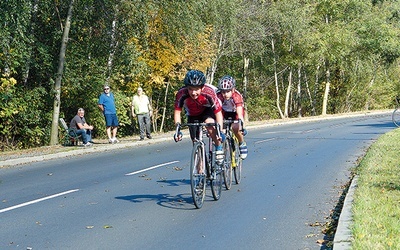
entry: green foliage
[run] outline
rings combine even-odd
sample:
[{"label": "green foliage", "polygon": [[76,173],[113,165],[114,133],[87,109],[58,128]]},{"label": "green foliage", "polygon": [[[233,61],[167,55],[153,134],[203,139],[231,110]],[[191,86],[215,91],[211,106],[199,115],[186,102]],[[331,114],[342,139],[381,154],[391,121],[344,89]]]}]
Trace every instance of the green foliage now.
[{"label": "green foliage", "polygon": [[[321,113],[325,82],[329,81],[331,85],[327,109],[331,113],[393,107],[393,99],[400,91],[398,61],[400,54],[398,39],[400,35],[399,18],[400,3],[396,1],[385,1],[349,0],[299,1],[187,0],[156,1],[150,0],[119,0],[101,1],[88,0],[75,2],[61,87],[60,114],[67,122],[76,114],[77,108],[84,107],[88,121],[95,126],[94,137],[105,138],[104,119],[96,104],[104,83],[110,83],[117,100],[118,115],[120,120],[119,137],[135,134],[136,121],[130,117],[130,99],[138,86],[142,86],[151,99],[156,110],[156,127],[163,121],[164,129],[173,129],[172,116],[174,96],[187,70],[194,67],[213,75],[214,83],[220,77],[228,73],[236,78],[239,91],[245,96],[250,120],[276,118],[280,116],[278,107],[288,104],[290,117],[297,116],[300,108],[303,116]],[[53,87],[57,69],[59,50],[69,1],[54,1],[7,0],[0,3],[0,72],[2,76],[0,89],[1,149],[28,147],[47,144],[49,137],[53,103]],[[244,73],[244,59],[249,59],[249,66]]]},{"label": "green foliage", "polygon": [[17,87],[15,79],[11,78],[1,78],[0,95],[0,147],[2,151],[15,148],[21,149],[24,148],[37,147],[42,145],[48,141],[48,129],[50,121],[50,114],[45,111],[45,103],[43,100],[47,94],[44,88],[36,88],[32,90]]}]

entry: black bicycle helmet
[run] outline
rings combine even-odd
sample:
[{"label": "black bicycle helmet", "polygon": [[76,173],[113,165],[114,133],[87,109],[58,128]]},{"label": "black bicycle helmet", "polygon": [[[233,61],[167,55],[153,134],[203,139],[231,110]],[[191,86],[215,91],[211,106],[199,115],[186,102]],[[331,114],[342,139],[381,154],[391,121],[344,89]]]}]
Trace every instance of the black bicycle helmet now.
[{"label": "black bicycle helmet", "polygon": [[187,86],[201,86],[205,85],[206,80],[204,75],[203,72],[202,72],[198,70],[190,70],[186,75],[184,79],[184,85]]},{"label": "black bicycle helmet", "polygon": [[233,90],[231,89],[235,88],[235,79],[232,77],[228,75],[227,75],[223,77],[222,77],[219,82],[218,87],[219,90]]}]

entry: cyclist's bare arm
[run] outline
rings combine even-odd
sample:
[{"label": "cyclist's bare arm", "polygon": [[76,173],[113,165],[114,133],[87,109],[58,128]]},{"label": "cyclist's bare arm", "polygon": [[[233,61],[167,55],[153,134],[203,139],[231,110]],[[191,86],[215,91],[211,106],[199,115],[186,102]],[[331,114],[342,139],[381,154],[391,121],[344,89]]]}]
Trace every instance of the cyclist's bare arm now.
[{"label": "cyclist's bare arm", "polygon": [[174,110],[174,123],[177,124],[177,123],[181,124],[181,112],[183,111],[179,110]]},{"label": "cyclist's bare arm", "polygon": [[[244,120],[244,111],[243,106],[237,106],[236,111],[238,119],[242,120],[243,123]],[[243,124],[240,125],[243,127]]]},{"label": "cyclist's bare arm", "polygon": [[219,125],[219,128],[223,128],[223,124],[224,120],[223,117],[222,112],[218,112],[216,115],[216,123],[220,124]]}]

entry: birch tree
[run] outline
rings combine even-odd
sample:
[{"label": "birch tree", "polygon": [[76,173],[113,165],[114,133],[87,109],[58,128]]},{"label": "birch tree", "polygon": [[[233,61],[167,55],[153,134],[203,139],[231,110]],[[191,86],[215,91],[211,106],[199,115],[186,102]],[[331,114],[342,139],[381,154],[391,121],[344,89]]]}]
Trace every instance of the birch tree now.
[{"label": "birch tree", "polygon": [[54,145],[58,144],[58,123],[61,101],[60,102],[61,90],[61,85],[64,68],[66,49],[71,23],[73,6],[74,4],[74,0],[70,1],[67,17],[65,23],[61,44],[60,52],[59,57],[59,61],[56,79],[54,86],[54,95],[53,114],[51,132],[50,145]]}]

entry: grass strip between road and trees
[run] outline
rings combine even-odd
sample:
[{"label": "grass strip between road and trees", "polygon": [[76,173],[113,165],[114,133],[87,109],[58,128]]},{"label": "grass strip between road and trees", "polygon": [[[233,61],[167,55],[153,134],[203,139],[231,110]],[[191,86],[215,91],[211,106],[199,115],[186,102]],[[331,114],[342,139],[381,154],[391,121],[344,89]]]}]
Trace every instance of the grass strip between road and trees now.
[{"label": "grass strip between road and trees", "polygon": [[372,249],[376,250],[383,249],[400,249],[400,153],[400,129],[396,129],[381,136],[368,150],[365,156],[361,161],[356,170],[358,177],[357,184],[354,195],[354,202],[352,206],[353,219],[352,232],[353,238],[352,249]]}]

